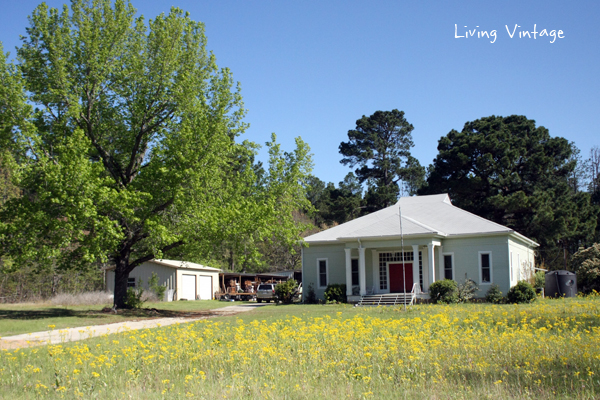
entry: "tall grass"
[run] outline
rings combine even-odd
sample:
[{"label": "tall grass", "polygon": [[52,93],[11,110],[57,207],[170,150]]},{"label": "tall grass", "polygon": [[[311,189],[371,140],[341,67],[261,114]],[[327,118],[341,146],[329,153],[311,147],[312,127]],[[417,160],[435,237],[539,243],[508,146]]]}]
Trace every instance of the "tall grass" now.
[{"label": "tall grass", "polygon": [[193,323],[108,336],[84,342],[25,350],[0,352],[0,376],[4,396],[18,398],[56,397],[113,398],[274,398],[278,399],[325,398],[456,398],[572,398],[587,399],[598,398],[600,391],[600,299],[567,299],[537,302],[531,305],[500,305],[478,304],[440,306],[432,305],[416,306],[406,313],[397,308],[352,308],[341,306],[307,306],[267,307],[253,315],[219,320],[203,320]]},{"label": "tall grass", "polygon": [[109,293],[104,291],[94,291],[75,294],[65,293],[59,294],[53,297],[48,302],[53,305],[71,306],[82,305],[105,305],[112,304],[113,300],[113,296]]}]

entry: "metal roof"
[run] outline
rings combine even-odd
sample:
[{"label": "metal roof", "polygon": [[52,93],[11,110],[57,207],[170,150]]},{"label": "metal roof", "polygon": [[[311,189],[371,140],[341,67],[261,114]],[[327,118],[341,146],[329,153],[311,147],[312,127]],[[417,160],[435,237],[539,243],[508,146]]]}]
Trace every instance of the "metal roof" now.
[{"label": "metal roof", "polygon": [[221,272],[221,270],[216,268],[210,267],[195,263],[186,261],[172,260],[158,259],[154,259],[149,261],[150,262],[169,267],[176,268],[190,269],[211,271],[216,272]]},{"label": "metal roof", "polygon": [[402,230],[404,236],[435,236],[444,237],[486,234],[513,234],[524,240],[536,245],[533,241],[517,233],[512,229],[488,220],[454,206],[452,204],[447,194],[407,197],[403,197],[394,205],[367,215],[304,238],[307,243],[341,242],[359,239],[394,237],[400,236],[400,210],[402,215]]}]

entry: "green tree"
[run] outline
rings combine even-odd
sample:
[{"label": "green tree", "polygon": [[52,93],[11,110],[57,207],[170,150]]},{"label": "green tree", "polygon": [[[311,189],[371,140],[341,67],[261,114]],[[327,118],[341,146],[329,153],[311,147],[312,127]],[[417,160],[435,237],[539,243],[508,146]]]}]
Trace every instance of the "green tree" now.
[{"label": "green tree", "polygon": [[596,218],[594,209],[590,206],[590,194],[574,191],[570,179],[575,169],[574,146],[563,138],[550,136],[548,130],[523,116],[492,116],[466,123],[461,132],[454,130],[440,139],[438,146],[439,153],[430,167],[427,183],[418,193],[423,194],[449,193],[455,205],[490,220],[509,227],[541,243],[544,257],[544,251],[557,246],[564,249],[571,248],[582,240],[587,240],[594,230]]},{"label": "green tree", "polygon": [[356,218],[360,216],[365,208],[364,201],[362,195],[362,186],[355,175],[351,172],[346,175],[343,181],[339,182],[338,187],[330,191],[331,206],[329,214],[329,221],[341,224]]},{"label": "green tree", "polygon": [[356,122],[356,129],[348,131],[349,141],[340,143],[339,150],[343,156],[341,163],[353,167],[358,166],[355,172],[361,184],[367,182],[369,189],[365,197],[369,212],[375,211],[393,204],[396,202],[401,190],[406,188],[410,193],[419,186],[425,174],[425,170],[410,153],[410,148],[414,146],[411,133],[414,128],[404,117],[404,112],[395,109],[391,111],[377,111],[369,117],[364,116]]},{"label": "green tree", "polygon": [[237,235],[253,238],[246,246],[253,248],[261,238],[284,237],[286,243],[295,243],[297,230],[290,211],[304,204],[303,181],[311,166],[308,146],[298,138],[296,152],[283,153],[273,139],[269,146],[271,161],[265,183],[260,185],[251,162],[256,146],[246,142],[239,144],[236,139],[245,129],[242,99],[229,71],[217,67],[214,56],[207,51],[203,25],[176,8],[146,23],[129,3],[122,0],[75,0],[61,11],[40,4],[30,17],[30,26],[18,52],[20,73],[28,101],[38,107],[34,114],[25,114],[13,125],[25,128],[12,130],[26,146],[28,158],[21,163],[20,184],[25,194],[4,204],[0,221],[1,252],[12,256],[16,264],[80,266],[107,261],[115,265],[115,306],[125,307],[128,275],[135,267],[151,259],[176,254],[198,261],[214,259],[211,254],[220,243]]},{"label": "green tree", "polygon": [[596,243],[588,248],[581,248],[573,255],[573,269],[577,275],[577,282],[579,290],[585,293],[589,293],[593,290],[600,291],[600,243]]},{"label": "green tree", "polygon": [[18,132],[29,128],[25,117],[31,112],[31,107],[27,104],[27,100],[24,94],[22,82],[17,69],[13,64],[6,61],[7,56],[4,52],[0,42],[0,206],[10,199],[20,195],[20,190],[16,183],[18,168],[18,162],[24,154],[19,151]]},{"label": "green tree", "polygon": [[307,180],[306,196],[312,207],[311,211],[307,210],[304,210],[312,220],[314,225],[318,227],[324,224],[328,223],[328,217],[331,206],[331,193],[334,189],[332,182],[327,184],[316,176],[310,175]]}]

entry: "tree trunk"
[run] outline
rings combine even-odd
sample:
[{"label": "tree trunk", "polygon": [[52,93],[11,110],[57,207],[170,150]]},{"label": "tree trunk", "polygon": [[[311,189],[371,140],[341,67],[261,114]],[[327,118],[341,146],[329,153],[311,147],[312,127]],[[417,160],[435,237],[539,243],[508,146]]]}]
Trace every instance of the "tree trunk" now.
[{"label": "tree trunk", "polygon": [[114,288],[114,306],[117,308],[129,308],[125,303],[126,299],[128,280],[130,271],[129,268],[129,262],[128,258],[120,257],[116,261],[115,275]]}]

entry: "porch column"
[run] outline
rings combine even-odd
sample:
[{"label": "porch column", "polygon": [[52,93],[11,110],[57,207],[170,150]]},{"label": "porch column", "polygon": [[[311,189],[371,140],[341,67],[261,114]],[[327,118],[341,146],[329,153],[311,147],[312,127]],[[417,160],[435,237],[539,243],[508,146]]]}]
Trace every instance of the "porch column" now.
[{"label": "porch column", "polygon": [[352,277],[351,256],[351,249],[346,247],[345,252],[346,274],[346,284],[347,288],[346,292],[347,296],[353,295],[352,294]]},{"label": "porch column", "polygon": [[439,265],[438,266],[440,274],[438,275],[440,276],[439,280],[441,280],[445,279],[445,275],[444,266],[443,261],[444,263],[443,250],[443,246],[439,245],[441,246],[438,246],[438,261]]},{"label": "porch column", "polygon": [[432,243],[427,244],[428,250],[428,261],[429,279],[426,285],[426,291],[430,290],[429,289],[429,285],[434,282],[435,282],[435,270],[434,249],[434,244]]},{"label": "porch column", "polygon": [[419,256],[418,245],[412,245],[413,251],[413,286],[414,284],[415,283],[419,283]]},{"label": "porch column", "polygon": [[378,293],[380,289],[380,285],[379,280],[380,282],[379,271],[379,263],[378,254],[376,249],[371,249],[372,254],[372,258],[373,280],[373,294]]},{"label": "porch column", "polygon": [[359,275],[360,291],[360,295],[362,296],[366,295],[366,282],[365,259],[365,249],[362,245],[358,248],[359,254]]}]

